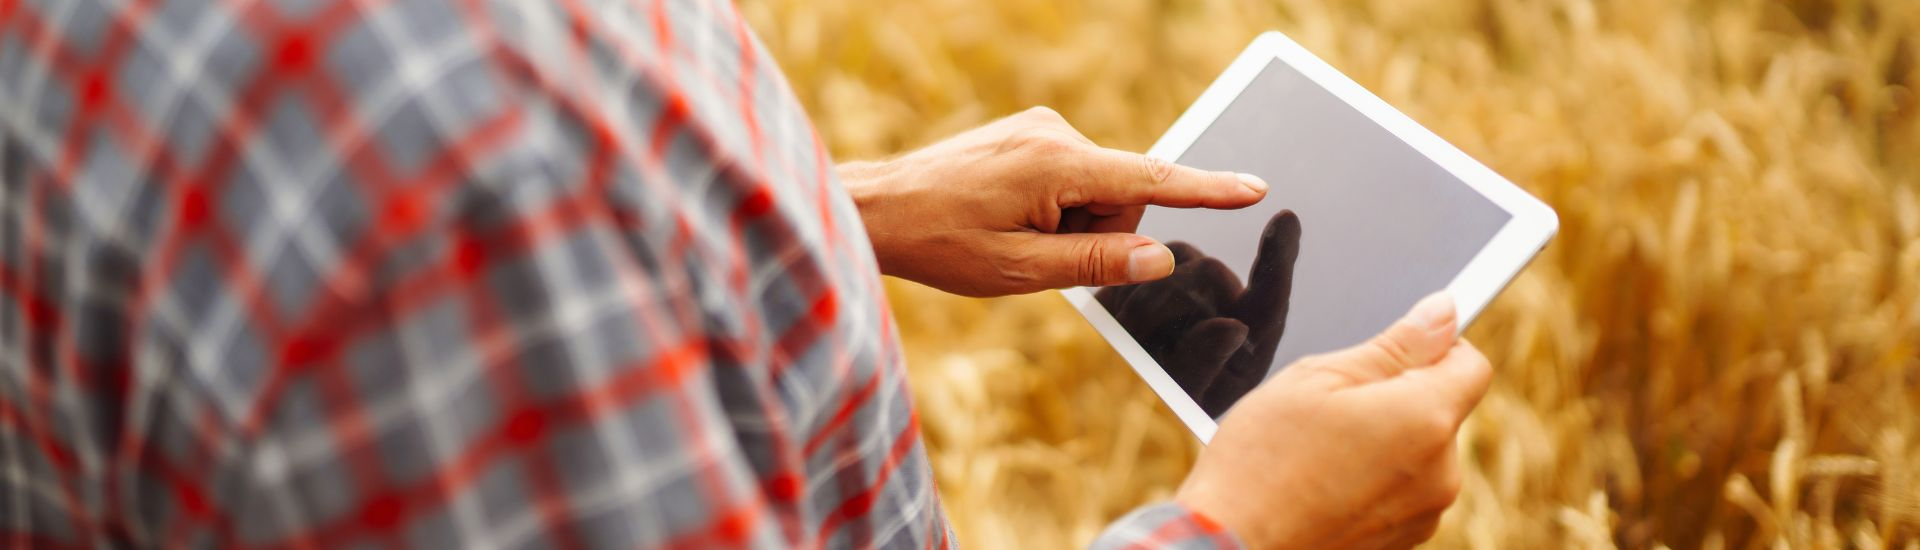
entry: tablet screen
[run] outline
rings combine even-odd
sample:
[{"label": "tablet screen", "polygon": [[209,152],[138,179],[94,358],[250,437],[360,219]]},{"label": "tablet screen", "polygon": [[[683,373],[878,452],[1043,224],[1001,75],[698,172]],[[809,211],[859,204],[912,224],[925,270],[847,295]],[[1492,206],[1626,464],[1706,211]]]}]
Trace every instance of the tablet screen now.
[{"label": "tablet screen", "polygon": [[1377,334],[1425,295],[1445,288],[1512,217],[1465,183],[1348,104],[1283,62],[1271,61],[1176,161],[1201,169],[1251,172],[1272,186],[1263,202],[1238,211],[1149,208],[1137,230],[1174,248],[1177,265],[1174,276],[1153,283],[1096,290],[1096,299],[1209,415],[1217,417],[1267,375],[1305,356],[1349,347]]}]

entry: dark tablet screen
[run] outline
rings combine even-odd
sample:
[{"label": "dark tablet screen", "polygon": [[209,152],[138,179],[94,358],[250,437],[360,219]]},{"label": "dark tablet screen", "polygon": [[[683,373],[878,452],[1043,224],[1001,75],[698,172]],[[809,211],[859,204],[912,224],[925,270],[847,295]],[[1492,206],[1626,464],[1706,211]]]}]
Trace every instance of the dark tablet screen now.
[{"label": "dark tablet screen", "polygon": [[1216,417],[1267,374],[1304,356],[1344,348],[1377,334],[1426,294],[1445,288],[1512,217],[1413,147],[1286,64],[1272,60],[1177,161],[1192,167],[1253,173],[1271,184],[1269,195],[1259,204],[1237,211],[1149,208],[1138,232],[1171,244],[1178,264],[1174,276],[1155,283],[1096,290],[1097,299],[1209,414]]}]

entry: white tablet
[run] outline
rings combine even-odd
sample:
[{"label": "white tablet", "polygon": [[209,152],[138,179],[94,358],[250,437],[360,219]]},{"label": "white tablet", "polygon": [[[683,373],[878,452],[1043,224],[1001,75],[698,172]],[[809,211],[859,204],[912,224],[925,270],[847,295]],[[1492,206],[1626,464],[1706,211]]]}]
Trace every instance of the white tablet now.
[{"label": "white tablet", "polygon": [[1264,201],[1242,210],[1148,208],[1137,231],[1171,245],[1178,265],[1169,279],[1139,286],[1066,289],[1068,298],[1203,442],[1212,439],[1218,417],[1257,382],[1304,356],[1346,348],[1379,333],[1425,295],[1444,288],[1455,298],[1462,330],[1550,239],[1559,224],[1552,209],[1390,106],[1282,34],[1269,32],[1256,39],[1175,123],[1148,154],[1203,169],[1253,173],[1272,185]]}]

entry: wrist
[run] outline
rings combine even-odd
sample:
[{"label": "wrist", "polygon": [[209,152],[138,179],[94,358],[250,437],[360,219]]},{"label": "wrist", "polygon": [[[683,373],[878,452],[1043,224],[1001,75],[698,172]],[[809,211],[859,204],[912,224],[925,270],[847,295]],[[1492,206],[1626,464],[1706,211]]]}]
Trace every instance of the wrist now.
[{"label": "wrist", "polygon": [[1190,483],[1180,489],[1174,500],[1195,516],[1216,524],[1226,531],[1246,549],[1275,549],[1295,547],[1284,542],[1287,537],[1281,534],[1285,529],[1283,525],[1287,523],[1285,511],[1249,509],[1243,506],[1237,506],[1225,499],[1216,498],[1207,490],[1194,487]]},{"label": "wrist", "polygon": [[891,161],[856,161],[839,164],[835,168],[843,187],[853,201],[883,274],[895,275],[891,253],[894,232],[890,228],[892,215],[888,212],[899,205],[898,165]]},{"label": "wrist", "polygon": [[879,183],[887,171],[887,163],[883,161],[855,161],[842,163],[834,167],[843,186],[854,199],[857,206],[863,210],[867,207],[873,193],[880,187]]}]

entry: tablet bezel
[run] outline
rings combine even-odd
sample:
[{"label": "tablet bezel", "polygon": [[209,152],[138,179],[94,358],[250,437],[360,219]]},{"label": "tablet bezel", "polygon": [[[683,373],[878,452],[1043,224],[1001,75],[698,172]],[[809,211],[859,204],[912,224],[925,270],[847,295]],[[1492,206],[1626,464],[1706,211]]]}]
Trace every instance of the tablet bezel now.
[{"label": "tablet bezel", "polygon": [[[1268,31],[1257,38],[1201,95],[1149,151],[1148,155],[1170,161],[1180,158],[1195,141],[1219,117],[1269,63],[1279,62],[1290,66],[1408,144],[1512,216],[1509,220],[1446,287],[1455,301],[1463,331],[1486,305],[1521,271],[1558,230],[1558,218],[1550,207],[1416,122],[1281,33]],[[1210,441],[1218,426],[1096,300],[1091,289],[1083,287],[1063,290],[1063,294],[1093,325],[1203,443]]]}]

